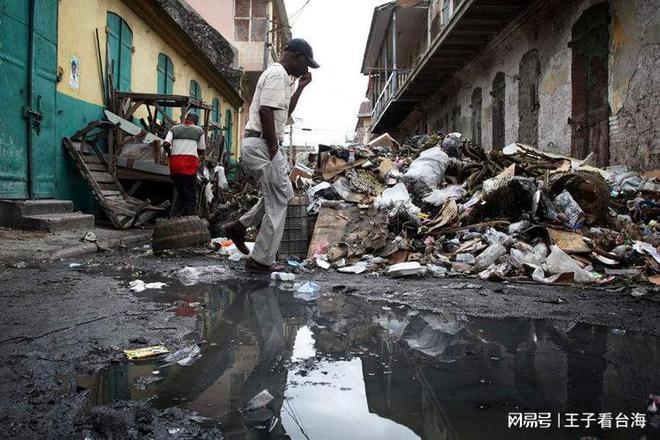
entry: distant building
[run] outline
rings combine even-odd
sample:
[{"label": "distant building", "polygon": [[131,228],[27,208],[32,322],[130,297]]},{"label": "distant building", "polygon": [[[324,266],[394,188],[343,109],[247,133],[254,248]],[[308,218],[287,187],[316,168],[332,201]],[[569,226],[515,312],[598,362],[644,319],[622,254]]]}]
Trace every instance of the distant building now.
[{"label": "distant building", "polygon": [[639,169],[660,168],[660,129],[656,121],[660,120],[660,22],[654,1],[542,0],[433,0],[429,1],[399,0],[375,8],[361,72],[370,77],[374,133],[388,132],[401,141],[419,132],[460,131],[485,147],[498,149],[517,140],[546,150],[582,158],[593,152],[597,165],[626,164]]},{"label": "distant building", "polygon": [[[0,199],[40,199],[57,198],[73,200],[76,210],[94,212],[96,204],[87,185],[61,146],[61,138],[72,135],[90,122],[104,117],[103,71],[109,66],[113,68],[114,88],[123,91],[193,96],[215,107],[212,118],[218,122],[223,111],[229,123],[231,143],[226,148],[237,150],[237,112],[242,104],[239,88],[240,73],[235,68],[235,48],[181,0],[72,0],[24,1],[7,1],[0,9],[0,20],[6,32],[0,32],[0,98],[4,104],[0,110]],[[173,119],[179,117],[175,109]]]},{"label": "distant building", "polygon": [[291,38],[291,32],[284,0],[186,0],[207,22],[225,36],[238,51],[238,66],[247,73],[246,81],[243,82],[242,94],[246,102],[242,110],[239,125],[242,130],[247,122],[248,110],[257,81],[262,72],[274,62],[278,60],[284,46]]},{"label": "distant building", "polygon": [[367,99],[361,103],[357,117],[357,122],[355,132],[355,137],[353,141],[355,143],[361,144],[365,144],[369,142],[371,135],[371,131],[372,105],[371,101]]}]

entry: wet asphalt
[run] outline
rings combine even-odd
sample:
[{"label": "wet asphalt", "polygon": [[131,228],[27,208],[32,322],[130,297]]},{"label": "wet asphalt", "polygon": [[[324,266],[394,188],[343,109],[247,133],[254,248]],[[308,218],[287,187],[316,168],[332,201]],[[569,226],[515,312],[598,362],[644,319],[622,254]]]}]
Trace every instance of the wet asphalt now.
[{"label": "wet asphalt", "polygon": [[[158,259],[142,248],[81,259],[0,271],[4,309],[0,345],[0,438],[399,438],[651,438],[658,431],[635,428],[603,430],[598,427],[561,428],[562,413],[631,414],[645,413],[648,395],[659,393],[660,315],[656,295],[636,299],[629,295],[632,286],[621,285],[598,289],[507,283],[486,283],[470,279],[390,279],[373,275],[348,276],[325,272],[299,274],[297,282],[316,281],[321,289],[314,301],[241,270],[240,264],[220,262],[201,252],[183,252]],[[201,354],[186,365],[168,364],[162,357],[139,362],[127,362],[122,350],[158,344],[175,350],[197,346]],[[552,413],[552,428],[528,430],[507,427],[510,416],[530,412]],[[162,288],[131,293],[128,283],[137,279],[168,284]],[[249,409],[248,401],[264,389],[272,396],[267,405]]]}]

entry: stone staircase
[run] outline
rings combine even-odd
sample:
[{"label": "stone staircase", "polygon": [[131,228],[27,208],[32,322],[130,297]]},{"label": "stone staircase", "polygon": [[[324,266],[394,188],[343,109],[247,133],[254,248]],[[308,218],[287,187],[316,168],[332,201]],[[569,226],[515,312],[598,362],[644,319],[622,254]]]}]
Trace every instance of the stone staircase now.
[{"label": "stone staircase", "polygon": [[81,230],[87,230],[94,227],[94,215],[73,212],[73,201],[46,199],[44,200],[0,200],[0,225],[17,229],[46,231],[51,233],[57,232]]}]

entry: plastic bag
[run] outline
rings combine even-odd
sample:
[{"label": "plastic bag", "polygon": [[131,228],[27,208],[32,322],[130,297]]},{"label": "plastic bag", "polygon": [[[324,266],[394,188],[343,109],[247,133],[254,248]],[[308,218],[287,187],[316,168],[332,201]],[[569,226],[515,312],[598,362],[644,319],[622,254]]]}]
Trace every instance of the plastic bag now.
[{"label": "plastic bag", "polygon": [[214,169],[214,174],[216,175],[216,179],[218,183],[219,188],[224,189],[222,190],[227,190],[229,187],[228,181],[226,176],[224,167],[220,166],[216,166]]},{"label": "plastic bag", "polygon": [[449,156],[439,147],[433,147],[422,152],[419,157],[412,162],[408,170],[404,175],[404,179],[411,181],[420,181],[424,183],[430,188],[436,188],[442,181],[449,163]]},{"label": "plastic bag", "polygon": [[406,187],[403,183],[399,183],[394,186],[383,191],[383,193],[376,199],[375,204],[377,208],[389,208],[401,203],[405,202],[410,201],[410,196]]},{"label": "plastic bag", "polygon": [[502,243],[493,243],[480,254],[475,258],[475,265],[478,270],[482,270],[487,268],[494,264],[498,258],[506,254],[507,250]]},{"label": "plastic bag", "polygon": [[555,198],[554,203],[555,205],[566,218],[564,222],[566,226],[572,229],[580,229],[584,223],[585,216],[583,211],[568,191],[565,190]]},{"label": "plastic bag", "polygon": [[455,200],[459,200],[463,198],[468,192],[459,185],[451,185],[441,189],[435,189],[427,196],[423,200],[423,202],[436,206],[441,206],[447,201],[451,199]]},{"label": "plastic bag", "polygon": [[552,245],[550,254],[547,258],[544,266],[544,270],[553,274],[572,273],[576,282],[583,283],[589,283],[594,281],[595,277],[588,271],[582,268],[574,259],[564,252],[558,247],[558,246]]}]

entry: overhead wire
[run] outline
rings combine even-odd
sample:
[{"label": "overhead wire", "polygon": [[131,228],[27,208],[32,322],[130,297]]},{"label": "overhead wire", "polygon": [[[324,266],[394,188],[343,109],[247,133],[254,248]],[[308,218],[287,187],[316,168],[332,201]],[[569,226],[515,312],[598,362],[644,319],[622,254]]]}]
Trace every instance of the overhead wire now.
[{"label": "overhead wire", "polygon": [[302,7],[301,7],[295,12],[289,16],[287,18],[287,23],[276,27],[269,31],[271,33],[284,28],[292,28],[292,20],[293,20],[302,13],[303,10],[308,6],[311,1],[312,0],[306,0]]}]

